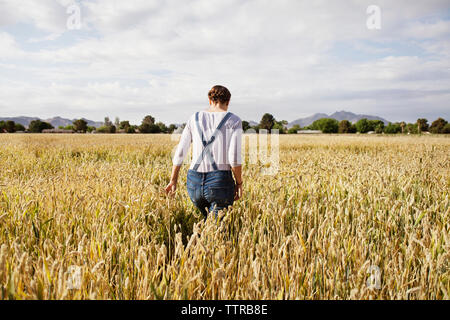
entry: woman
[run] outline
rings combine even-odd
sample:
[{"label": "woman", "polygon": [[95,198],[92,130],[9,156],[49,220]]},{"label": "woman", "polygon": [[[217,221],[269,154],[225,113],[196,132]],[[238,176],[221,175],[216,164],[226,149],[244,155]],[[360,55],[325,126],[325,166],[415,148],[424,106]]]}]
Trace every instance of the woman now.
[{"label": "woman", "polygon": [[167,194],[175,192],[180,168],[192,142],[193,146],[193,158],[187,176],[187,188],[190,199],[206,218],[208,212],[214,212],[216,219],[218,211],[230,206],[242,196],[242,182],[241,149],[242,123],[240,118],[232,113],[227,111],[231,95],[227,88],[216,85],[209,91],[208,96],[210,106],[208,110],[198,112],[191,116],[184,129],[173,159],[173,167],[170,182],[165,189]]}]

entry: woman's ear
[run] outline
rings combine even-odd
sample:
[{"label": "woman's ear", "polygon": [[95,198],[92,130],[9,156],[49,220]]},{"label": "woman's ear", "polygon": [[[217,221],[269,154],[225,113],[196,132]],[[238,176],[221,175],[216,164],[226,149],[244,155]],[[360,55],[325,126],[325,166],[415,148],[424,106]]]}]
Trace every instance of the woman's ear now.
[{"label": "woman's ear", "polygon": [[211,99],[209,98],[208,97],[209,103],[210,106],[212,103]]}]

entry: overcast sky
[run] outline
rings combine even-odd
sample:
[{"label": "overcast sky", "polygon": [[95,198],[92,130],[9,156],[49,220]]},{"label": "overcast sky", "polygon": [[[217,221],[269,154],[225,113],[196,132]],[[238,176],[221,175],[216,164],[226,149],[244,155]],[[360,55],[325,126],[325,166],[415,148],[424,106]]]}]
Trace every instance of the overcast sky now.
[{"label": "overcast sky", "polygon": [[[168,124],[185,122],[189,114],[208,107],[207,92],[215,83],[229,87],[232,94],[230,110],[247,120],[259,120],[265,112],[271,113],[279,120],[285,119],[289,121],[318,112],[330,113],[341,110],[381,116],[391,121],[414,121],[421,116],[431,121],[441,116],[450,122],[450,1],[444,0],[299,1],[228,0],[224,1],[202,0],[195,1],[105,0],[80,1],[62,0],[0,0],[0,116],[37,116],[43,118],[58,116],[102,120],[106,116],[139,123],[147,113]],[[377,5],[381,10],[381,29],[368,29],[366,20],[377,17],[367,11],[368,5]],[[75,2],[80,8],[80,29],[76,27],[77,13],[72,6]]]}]

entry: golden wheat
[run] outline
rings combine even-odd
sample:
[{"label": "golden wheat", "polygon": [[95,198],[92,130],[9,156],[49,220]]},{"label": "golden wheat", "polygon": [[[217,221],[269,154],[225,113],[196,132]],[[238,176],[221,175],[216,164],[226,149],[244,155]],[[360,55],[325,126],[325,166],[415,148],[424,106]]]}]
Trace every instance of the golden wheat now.
[{"label": "golden wheat", "polygon": [[[168,180],[171,165],[170,154],[175,143],[166,135],[4,135],[0,139],[0,297],[4,299],[381,299],[449,299],[450,289],[449,185],[450,181],[450,141],[448,137],[426,136],[280,136],[280,172],[275,176],[261,176],[261,165],[247,163],[244,167],[244,197],[225,213],[221,224],[209,219],[204,222],[189,200],[185,188],[186,165],[183,169],[176,196],[168,199],[162,191]],[[71,266],[80,266],[81,287],[71,288]]]}]

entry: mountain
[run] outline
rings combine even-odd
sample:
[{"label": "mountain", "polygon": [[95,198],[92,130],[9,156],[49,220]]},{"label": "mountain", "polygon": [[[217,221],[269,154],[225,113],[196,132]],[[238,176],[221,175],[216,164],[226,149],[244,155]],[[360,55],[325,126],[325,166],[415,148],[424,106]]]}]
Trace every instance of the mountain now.
[{"label": "mountain", "polygon": [[315,121],[321,118],[331,118],[335,119],[339,121],[345,120],[349,120],[350,122],[354,123],[361,119],[365,118],[369,120],[379,120],[383,121],[386,126],[390,122],[383,118],[377,116],[361,114],[356,114],[351,112],[343,111],[337,111],[332,114],[328,115],[324,113],[317,113],[309,117],[303,118],[298,119],[291,122],[288,125],[289,128],[297,124],[301,127],[307,126],[311,124]]},{"label": "mountain", "polygon": [[339,121],[344,120],[348,120],[353,123],[354,123],[361,119],[365,118],[369,120],[379,120],[383,121],[386,126],[390,122],[382,118],[377,116],[361,114],[355,114],[351,112],[341,111],[334,113],[330,115],[330,117]]},{"label": "mountain", "polygon": [[[0,117],[0,121],[7,121],[11,120],[15,122],[15,123],[19,123],[25,126],[26,127],[28,127],[31,121],[35,120],[39,120],[44,121],[50,123],[53,127],[57,128],[60,126],[64,126],[71,125],[75,119],[70,120],[72,119],[63,118],[58,116],[51,118],[45,119],[41,119],[37,117],[30,117],[21,116],[17,117]],[[91,120],[83,118],[81,118],[87,122],[88,126],[99,127],[103,125],[103,122],[98,122]]]},{"label": "mountain", "polygon": [[40,118],[34,117],[18,116],[20,117],[0,117],[0,121],[9,121],[11,120],[15,122],[15,123],[19,123],[26,127],[28,127],[29,123],[34,120],[38,120]]},{"label": "mountain", "polygon": [[298,125],[301,127],[303,127],[307,126],[311,124],[315,121],[321,118],[327,118],[328,116],[327,114],[323,113],[317,113],[309,117],[303,118],[298,119],[291,122],[288,125],[289,128],[297,124]]}]

